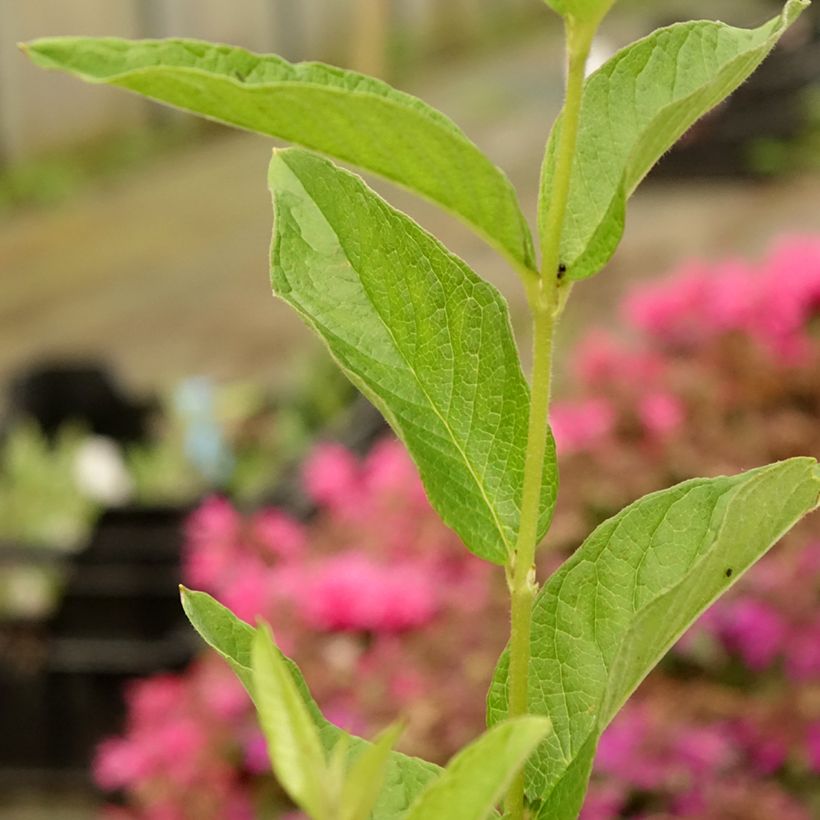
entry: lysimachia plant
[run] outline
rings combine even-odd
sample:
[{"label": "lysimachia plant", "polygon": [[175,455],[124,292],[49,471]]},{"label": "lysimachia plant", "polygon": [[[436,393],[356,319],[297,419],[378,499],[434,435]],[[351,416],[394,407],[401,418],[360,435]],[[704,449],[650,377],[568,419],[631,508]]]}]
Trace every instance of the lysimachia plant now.
[{"label": "lysimachia plant", "polygon": [[[256,703],[276,776],[295,803],[318,820],[485,818],[503,809],[506,817],[575,818],[582,807],[598,738],[629,696],[688,626],[803,516],[818,506],[820,471],[812,458],[795,458],[730,477],[692,480],[640,499],[598,527],[553,576],[540,586],[533,567],[537,547],[549,529],[558,484],[554,446],[548,425],[554,330],[574,283],[598,273],[614,252],[623,232],[627,199],[657,160],[696,121],[749,77],[809,2],[789,0],[779,16],[752,31],[704,21],[675,24],[626,47],[586,79],[586,61],[594,34],[615,0],[546,0],[565,22],[568,62],[565,104],[546,147],[539,206],[540,264],[514,190],[504,174],[443,114],[375,79],[318,63],[295,64],[231,47],[187,40],[129,41],[116,39],[48,38],[23,48],[40,66],[65,70],[89,82],[116,85],[209,118],[296,143],[301,147],[274,151],[268,174],[275,216],[271,256],[272,287],[319,334],[350,379],[378,406],[414,458],[433,506],[473,553],[505,569],[511,597],[511,636],[489,689],[488,731],[443,768],[392,750],[401,729],[393,725],[372,743],[349,735],[324,719],[295,666],[280,654],[267,627],[246,625],[206,594],[183,590],[183,606],[201,637],[230,663]],[[385,177],[457,214],[505,256],[524,284],[533,320],[534,355],[531,382],[525,381],[502,297],[427,232],[375,194],[363,180],[319,155],[323,154]]]}]

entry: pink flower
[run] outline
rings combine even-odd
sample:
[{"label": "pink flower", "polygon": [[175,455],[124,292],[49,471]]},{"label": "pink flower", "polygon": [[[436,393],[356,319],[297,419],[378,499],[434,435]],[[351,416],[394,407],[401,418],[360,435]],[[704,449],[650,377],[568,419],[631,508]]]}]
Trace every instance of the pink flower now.
[{"label": "pink flower", "polygon": [[231,579],[224,582],[217,594],[218,599],[239,618],[253,624],[258,616],[265,616],[274,598],[274,594],[271,573],[264,571],[264,567],[253,561],[246,560],[240,562],[240,566],[236,568]]},{"label": "pink flower", "polygon": [[240,515],[226,499],[213,496],[205,500],[188,518],[185,527],[186,542],[183,557],[183,577],[186,583],[198,589],[216,590],[221,580],[228,574],[233,562],[235,545],[241,537],[242,523]]},{"label": "pink flower", "polygon": [[205,500],[189,518],[186,524],[186,534],[187,538],[196,542],[230,541],[235,538],[241,524],[241,519],[238,513],[227,499],[217,496],[211,496]]},{"label": "pink flower", "polygon": [[770,666],[783,649],[787,631],[786,625],[778,612],[769,605],[753,599],[740,599],[728,605],[722,613],[720,633],[723,640],[729,649],[738,653],[749,667],[754,670],[760,670]]},{"label": "pink flower", "polygon": [[298,558],[303,552],[306,542],[306,533],[302,524],[278,509],[270,508],[259,512],[251,519],[250,526],[253,538],[258,543],[271,555],[282,560],[293,560]]},{"label": "pink flower", "polygon": [[621,816],[621,812],[627,800],[624,787],[611,782],[604,784],[593,784],[587,795],[581,812],[578,820],[616,820]]},{"label": "pink flower", "polygon": [[171,714],[180,709],[186,701],[187,695],[185,683],[179,676],[168,674],[163,674],[132,682],[126,692],[126,698],[129,706],[131,719],[137,726],[162,722]]},{"label": "pink flower", "polygon": [[671,393],[660,391],[655,391],[641,398],[638,407],[639,418],[647,432],[652,436],[663,437],[673,432],[681,426],[685,417],[684,407],[679,399]]},{"label": "pink flower", "polygon": [[410,563],[385,566],[375,563],[361,553],[349,551],[328,560],[317,567],[299,604],[304,618],[314,628],[329,631],[377,631],[390,632],[419,627],[433,618],[438,607],[434,583],[429,575]]},{"label": "pink flower", "polygon": [[426,496],[416,468],[402,443],[398,439],[388,438],[374,445],[363,464],[364,484],[369,494],[379,494],[383,493],[400,494],[405,503],[408,501],[426,503]]},{"label": "pink flower", "polygon": [[706,298],[701,307],[705,326],[716,332],[723,332],[749,329],[756,310],[758,297],[757,274],[746,263],[738,261],[728,261],[717,266],[711,273]]},{"label": "pink flower", "polygon": [[622,371],[622,365],[626,352],[611,336],[600,331],[595,331],[580,342],[573,356],[575,372],[581,381],[590,386],[606,383],[616,378]]},{"label": "pink flower", "polygon": [[665,781],[666,775],[664,764],[658,757],[647,753],[643,747],[652,733],[647,713],[638,706],[631,706],[622,711],[614,722],[603,734],[597,751],[596,764],[597,769],[634,787],[649,790],[659,787]]},{"label": "pink flower", "polygon": [[820,624],[816,618],[814,623],[799,627],[788,637],[786,649],[786,670],[790,679],[795,682],[811,681],[813,680],[820,681]]},{"label": "pink flower", "polygon": [[557,402],[553,404],[550,416],[550,422],[556,445],[560,452],[567,454],[591,449],[611,434],[615,423],[615,412],[607,400],[594,398],[578,402]]},{"label": "pink flower", "polygon": [[201,775],[201,766],[209,741],[205,722],[195,718],[183,717],[169,720],[165,725],[153,728],[150,733],[140,740],[150,756],[155,772],[160,772],[178,786],[187,787],[195,783]]},{"label": "pink flower", "polygon": [[362,499],[360,467],[352,453],[340,445],[332,444],[324,444],[315,449],[304,466],[303,476],[305,489],[312,500],[318,504],[327,506],[338,511],[355,511]]},{"label": "pink flower", "polygon": [[726,735],[725,728],[720,726],[703,726],[686,729],[673,743],[673,753],[676,760],[683,764],[686,768],[696,779],[725,767],[732,760],[733,754],[732,744]]},{"label": "pink flower", "polygon": [[261,731],[254,731],[245,743],[243,749],[245,767],[253,774],[265,774],[271,772],[271,764],[269,755],[267,742]]},{"label": "pink flower", "polygon": [[736,739],[744,749],[754,771],[758,774],[766,776],[772,775],[784,765],[788,755],[787,743],[780,737],[774,734],[769,727],[762,727],[750,720],[744,720],[734,727],[733,733]]},{"label": "pink flower", "polygon": [[808,759],[809,765],[813,772],[820,774],[820,722],[815,722],[808,726],[806,735]]},{"label": "pink flower", "polygon": [[103,741],[97,748],[92,767],[94,781],[101,788],[107,790],[116,790],[129,787],[136,784],[151,774],[152,767],[149,753],[143,746],[130,740],[116,738]]},{"label": "pink flower", "polygon": [[221,721],[228,722],[235,721],[250,712],[251,702],[249,696],[240,681],[229,667],[224,663],[207,665],[203,668],[199,676],[198,685],[199,694],[207,714]]},{"label": "pink flower", "polygon": [[627,297],[624,303],[624,310],[627,321],[650,336],[674,345],[689,344],[701,338],[703,329],[700,316],[707,297],[710,283],[710,272],[701,264],[695,262],[657,285],[645,285]]}]

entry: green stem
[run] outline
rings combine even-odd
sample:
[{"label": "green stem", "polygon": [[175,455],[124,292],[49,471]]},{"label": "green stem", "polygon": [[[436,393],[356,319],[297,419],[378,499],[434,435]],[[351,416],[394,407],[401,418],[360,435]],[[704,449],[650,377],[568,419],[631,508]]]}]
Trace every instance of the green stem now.
[{"label": "green stem", "polygon": [[[520,526],[509,582],[511,593],[511,622],[508,713],[511,718],[528,713],[529,667],[530,663],[532,608],[537,589],[534,563],[548,433],[548,413],[550,403],[554,329],[565,300],[563,294],[564,286],[558,275],[561,236],[565,218],[573,161],[576,147],[586,62],[594,30],[576,28],[569,20],[566,27],[569,64],[565,102],[561,122],[553,185],[542,240],[542,268],[539,282],[527,290],[533,315],[533,358],[531,400],[523,485]],[[524,820],[524,775],[523,771],[514,781],[508,793],[505,808],[510,820]]]},{"label": "green stem", "polygon": [[567,20],[566,29],[568,60],[568,70],[564,104],[559,125],[558,145],[549,203],[541,239],[542,261],[542,279],[555,278],[560,262],[560,243],[564,224],[574,158],[576,148],[586,64],[595,30],[587,27],[579,27]]}]

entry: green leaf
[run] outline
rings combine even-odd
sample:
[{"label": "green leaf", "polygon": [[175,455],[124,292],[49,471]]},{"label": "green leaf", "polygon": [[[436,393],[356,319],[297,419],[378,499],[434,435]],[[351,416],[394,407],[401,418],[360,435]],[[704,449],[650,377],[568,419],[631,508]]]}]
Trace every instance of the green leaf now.
[{"label": "green leaf", "polygon": [[326,789],[327,763],[316,726],[268,629],[262,626],[256,631],[252,646],[252,675],[256,704],[261,726],[265,735],[273,768],[279,782],[294,802],[317,820],[331,820],[330,805]]},{"label": "green leaf", "polygon": [[364,748],[350,766],[345,779],[341,794],[341,820],[369,820],[374,805],[382,788],[390,758],[390,754],[403,729],[402,723],[396,723],[384,730],[370,746]]},{"label": "green leaf", "polygon": [[[207,594],[182,588],[181,592],[184,611],[194,627],[207,644],[227,661],[253,697],[252,648],[255,630]],[[372,820],[393,820],[402,816],[416,796],[442,770],[431,763],[393,751],[390,755],[384,778],[384,782],[373,810]],[[325,753],[330,755],[341,738],[345,738],[352,754],[360,754],[371,746],[366,740],[349,735],[325,719],[312,697],[298,667],[289,659],[282,656],[293,678],[295,684],[318,728]]]},{"label": "green leaf", "polygon": [[[534,802],[542,801],[540,817],[561,820],[575,818],[581,806],[599,735],[646,675],[698,616],[728,588],[790,528],[818,504],[820,473],[813,458],[796,458],[731,477],[692,480],[642,498],[599,526],[541,590],[534,603],[530,671],[530,711],[550,716],[554,731],[539,749],[527,771],[527,794]],[[488,696],[488,716],[491,724],[507,716],[507,657],[504,653]]]},{"label": "green leaf", "polygon": [[[756,30],[737,29],[717,22],[700,21],[677,24],[657,31],[619,52],[587,80],[583,94],[580,128],[561,247],[561,261],[570,280],[579,280],[596,274],[614,253],[624,231],[627,200],[658,159],[702,116],[729,95],[756,69],[786,30],[807,6],[809,0],[789,0],[782,14]],[[542,174],[539,219],[542,234],[552,187],[560,118],[549,141]]]},{"label": "green leaf", "polygon": [[[474,553],[501,565],[513,550],[518,529],[530,393],[520,367],[506,305],[496,291],[405,215],[391,208],[354,175],[300,148],[274,152],[269,176],[275,214],[272,260],[272,288],[317,331],[348,376],[380,409],[407,446],[419,469],[431,503]],[[545,470],[540,535],[548,525],[557,486],[554,450],[551,441]]]},{"label": "green leaf", "polygon": [[315,62],[291,64],[274,55],[258,55],[239,48],[191,40],[133,41],[114,38],[59,37],[34,40],[23,48],[40,67],[63,70],[91,83],[107,83],[221,122],[302,145],[376,173],[431,200],[460,216],[513,261],[518,268],[532,270],[535,264],[531,236],[513,188],[506,176],[479,150],[451,120],[422,101],[373,78]]},{"label": "green leaf", "polygon": [[483,820],[491,814],[500,799],[537,745],[550,731],[549,719],[532,716],[525,716],[508,720],[493,727],[478,739],[463,749],[450,761],[443,774],[420,795],[406,816],[405,820]]}]

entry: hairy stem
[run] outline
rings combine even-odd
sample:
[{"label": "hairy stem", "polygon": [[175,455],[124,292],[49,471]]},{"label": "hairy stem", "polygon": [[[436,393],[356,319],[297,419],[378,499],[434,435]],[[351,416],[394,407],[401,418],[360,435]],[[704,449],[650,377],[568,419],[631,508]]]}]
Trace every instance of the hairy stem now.
[{"label": "hairy stem", "polygon": [[[529,300],[533,315],[533,354],[532,387],[520,524],[514,559],[509,578],[511,593],[511,625],[509,683],[509,717],[519,716],[528,713],[528,695],[532,608],[537,588],[534,565],[544,466],[548,436],[548,414],[550,402],[554,328],[564,302],[559,274],[560,241],[563,228],[577,138],[586,62],[594,30],[574,28],[570,20],[567,24],[567,41],[569,64],[565,102],[561,122],[553,186],[542,239],[542,267],[540,281],[529,289]],[[524,820],[524,775],[523,771],[512,784],[506,799],[506,810],[510,820]]]}]

